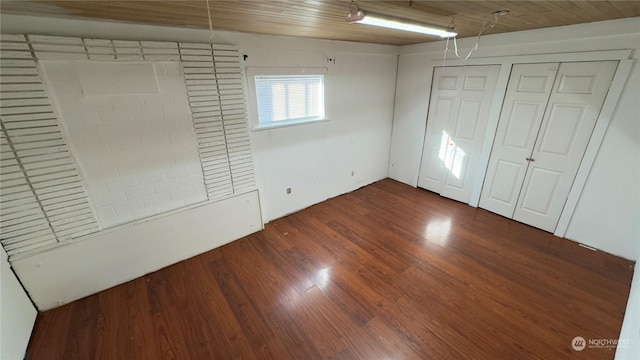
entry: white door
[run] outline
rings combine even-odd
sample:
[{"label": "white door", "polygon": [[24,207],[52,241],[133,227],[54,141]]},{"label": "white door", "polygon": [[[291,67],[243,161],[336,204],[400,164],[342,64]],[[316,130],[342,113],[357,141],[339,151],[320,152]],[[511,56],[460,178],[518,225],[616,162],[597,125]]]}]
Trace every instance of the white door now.
[{"label": "white door", "polygon": [[434,72],[427,127],[419,178],[418,186],[438,193],[442,195],[465,203],[469,201],[480,153],[484,142],[487,123],[500,65],[478,66],[435,68]]},{"label": "white door", "polygon": [[[481,196],[480,207],[551,232],[555,229],[580,164],[618,64],[618,61],[603,61],[554,64],[517,65],[513,68]],[[554,66],[558,68],[550,93],[548,89]]]},{"label": "white door", "polygon": [[519,64],[513,65],[504,101],[481,195],[479,206],[483,208],[506,217],[512,218],[529,163],[527,160],[532,152],[560,63],[548,63],[546,64]]},{"label": "white door", "polygon": [[529,166],[516,207],[513,218],[514,219],[551,232],[555,229],[598,117],[618,65],[617,61],[564,63],[560,66],[533,152],[530,157]]}]

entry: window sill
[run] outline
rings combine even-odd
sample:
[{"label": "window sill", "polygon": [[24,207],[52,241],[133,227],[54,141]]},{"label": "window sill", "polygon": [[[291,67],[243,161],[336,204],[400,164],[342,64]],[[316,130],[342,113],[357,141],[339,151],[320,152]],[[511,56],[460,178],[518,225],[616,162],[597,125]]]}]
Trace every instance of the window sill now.
[{"label": "window sill", "polygon": [[296,126],[310,124],[325,122],[329,122],[329,119],[319,119],[317,120],[313,120],[293,122],[271,123],[270,124],[258,125],[252,127],[251,131],[260,131],[280,128]]}]

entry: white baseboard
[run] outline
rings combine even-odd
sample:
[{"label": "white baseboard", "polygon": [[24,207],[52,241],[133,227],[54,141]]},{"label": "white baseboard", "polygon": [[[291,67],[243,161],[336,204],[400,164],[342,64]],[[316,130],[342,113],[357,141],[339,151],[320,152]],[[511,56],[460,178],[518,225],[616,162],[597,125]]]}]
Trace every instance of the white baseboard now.
[{"label": "white baseboard", "polygon": [[89,235],[69,244],[13,261],[12,266],[39,310],[44,311],[126,282],[162,268],[210,250],[262,229],[262,223],[257,190],[251,192],[189,209],[184,211],[119,228]]}]

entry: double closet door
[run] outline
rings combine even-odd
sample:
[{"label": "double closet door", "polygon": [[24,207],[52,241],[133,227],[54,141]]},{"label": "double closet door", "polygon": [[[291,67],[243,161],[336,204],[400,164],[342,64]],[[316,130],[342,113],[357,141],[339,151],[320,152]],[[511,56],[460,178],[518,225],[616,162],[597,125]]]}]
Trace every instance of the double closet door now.
[{"label": "double closet door", "polygon": [[438,193],[443,196],[466,203],[470,201],[471,193],[479,168],[479,158],[485,139],[490,107],[493,99],[500,65],[439,68],[434,70],[426,134],[418,182],[418,186]]},{"label": "double closet door", "polygon": [[519,64],[513,66],[504,101],[479,203],[482,208],[553,233],[556,227],[617,67],[618,61],[594,62]]}]

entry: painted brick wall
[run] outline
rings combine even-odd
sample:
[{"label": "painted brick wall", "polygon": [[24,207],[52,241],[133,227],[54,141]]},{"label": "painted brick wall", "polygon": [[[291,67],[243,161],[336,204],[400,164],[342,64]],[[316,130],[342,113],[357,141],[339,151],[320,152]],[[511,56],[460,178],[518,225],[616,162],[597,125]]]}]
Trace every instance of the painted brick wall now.
[{"label": "painted brick wall", "polygon": [[[100,63],[43,61],[42,66],[50,96],[56,104],[65,134],[78,164],[93,207],[103,229],[207,200],[200,160],[192,123],[184,80],[179,62],[166,62],[118,64],[127,67],[111,72],[96,68],[100,76],[86,77],[94,65],[100,67]],[[148,78],[128,79],[121,77],[140,64],[153,68]],[[137,81],[135,88],[138,93],[122,95],[122,85],[128,82]],[[110,95],[86,96],[83,92],[82,83],[87,88],[89,83],[94,90],[98,87],[100,94],[114,94]]]}]

